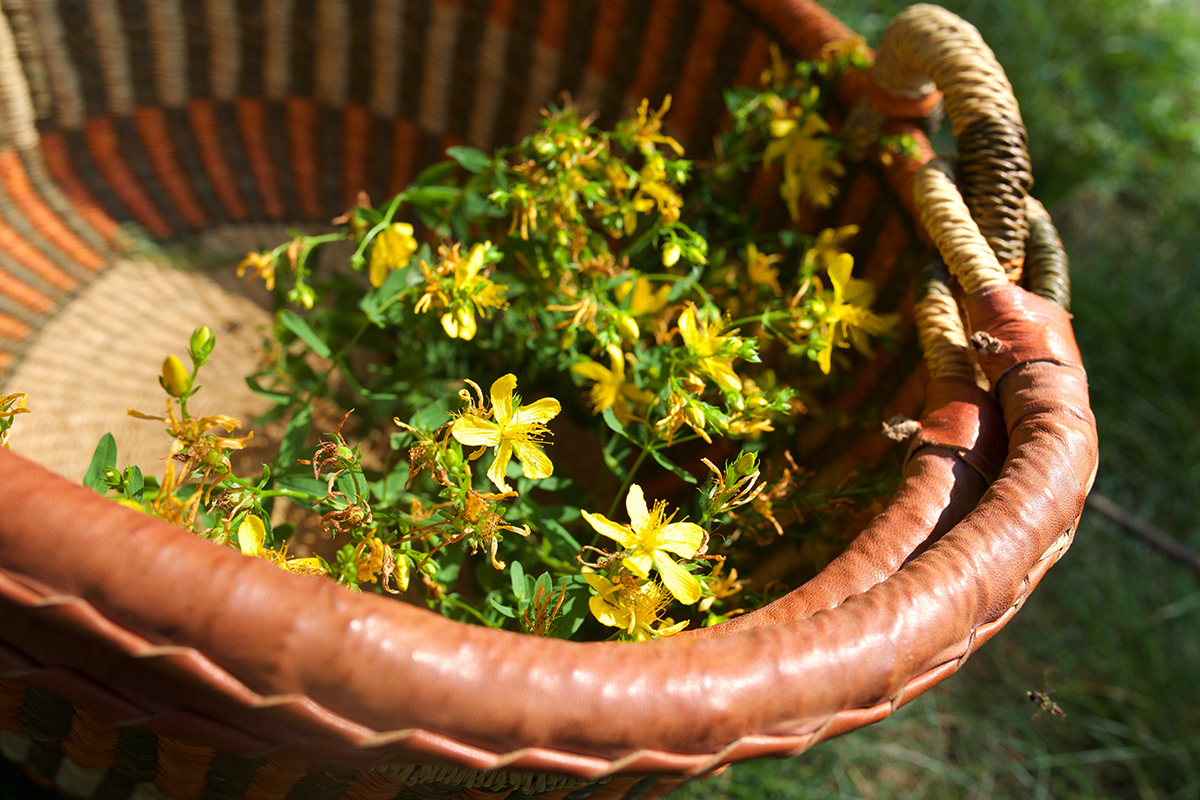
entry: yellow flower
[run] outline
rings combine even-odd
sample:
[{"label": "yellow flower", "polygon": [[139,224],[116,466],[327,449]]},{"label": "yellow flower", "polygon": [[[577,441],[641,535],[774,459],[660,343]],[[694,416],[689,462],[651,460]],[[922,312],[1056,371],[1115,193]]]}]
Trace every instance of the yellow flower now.
[{"label": "yellow flower", "polygon": [[369,277],[371,284],[375,287],[381,286],[385,280],[389,271],[404,267],[418,248],[418,244],[414,237],[414,230],[411,224],[398,222],[392,224],[377,236],[372,247],[369,264]]},{"label": "yellow flower", "polygon": [[514,375],[508,374],[494,381],[490,390],[494,421],[471,415],[460,416],[452,423],[451,434],[463,445],[496,448],[495,459],[487,475],[501,492],[512,491],[504,479],[509,459],[515,454],[526,477],[537,480],[548,477],[553,473],[553,465],[540,448],[548,431],[545,424],[562,410],[559,401],[553,398],[542,398],[529,405],[517,407],[519,399],[514,397],[516,379]]},{"label": "yellow flower", "polygon": [[813,245],[807,252],[805,256],[806,265],[811,268],[828,270],[830,266],[837,257],[842,254],[844,243],[859,232],[859,227],[855,225],[848,225],[833,229],[825,229],[819,233]]},{"label": "yellow flower", "polygon": [[475,314],[487,315],[489,308],[503,308],[506,304],[503,288],[479,275],[489,243],[474,245],[466,260],[459,260],[455,268],[451,309],[443,314],[440,321],[445,331],[450,337],[471,340],[477,331]]},{"label": "yellow flower", "polygon": [[845,170],[832,154],[829,127],[816,112],[803,113],[799,107],[789,107],[782,98],[775,96],[767,101],[775,116],[769,126],[773,140],[764,150],[764,164],[768,165],[782,155],[783,161],[783,180],[779,189],[793,219],[799,218],[799,204],[801,197],[806,197],[817,207],[829,206],[837,192],[837,187],[830,178],[843,175]]},{"label": "yellow flower", "polygon": [[326,570],[322,567],[319,559],[314,557],[287,559],[286,554],[286,543],[280,552],[264,547],[266,533],[265,526],[261,519],[254,514],[247,514],[239,525],[237,533],[238,543],[242,553],[247,556],[262,558],[282,568],[294,573],[316,575],[327,575]]},{"label": "yellow flower", "polygon": [[669,445],[675,434],[686,422],[698,436],[708,443],[712,443],[711,437],[704,430],[706,422],[703,413],[698,407],[691,404],[686,396],[672,392],[668,400],[668,413],[656,423],[656,429]]},{"label": "yellow flower", "polygon": [[28,395],[22,392],[17,392],[0,397],[0,446],[8,447],[7,441],[13,422],[13,418],[18,414],[31,412],[25,406],[28,400]]},{"label": "yellow flower", "polygon": [[[683,201],[681,196],[664,181],[665,173],[661,174],[661,169],[653,170],[649,165],[643,169],[640,187],[632,202],[633,210],[642,213],[650,213],[656,206],[663,224],[673,224],[680,219]],[[625,222],[626,235],[631,235],[636,227],[636,218],[635,216],[632,230],[628,218]]]},{"label": "yellow flower", "polygon": [[794,76],[795,72],[784,60],[780,48],[775,42],[771,42],[769,48],[771,59],[771,66],[763,71],[760,79],[764,88],[778,88],[783,86],[790,78]]},{"label": "yellow flower", "polygon": [[632,418],[629,400],[641,405],[646,405],[653,399],[653,395],[626,381],[625,364],[625,357],[620,347],[616,345],[609,345],[606,349],[612,367],[609,369],[594,361],[579,362],[571,366],[571,372],[595,383],[590,392],[590,399],[594,413],[599,414],[607,408],[612,408],[618,420],[623,423]]},{"label": "yellow flower", "polygon": [[741,390],[742,382],[730,366],[735,356],[721,356],[717,355],[724,347],[726,342],[738,342],[733,333],[721,336],[719,326],[699,317],[694,306],[688,305],[681,313],[677,324],[685,344],[698,360],[698,368],[714,379],[720,387],[728,391]]},{"label": "yellow flower", "polygon": [[621,563],[641,579],[648,579],[651,566],[658,571],[666,587],[674,597],[684,604],[693,604],[700,598],[701,588],[699,579],[674,561],[670,553],[685,558],[693,558],[705,544],[707,538],[704,529],[692,523],[684,522],[673,523],[665,514],[666,506],[664,501],[657,502],[652,510],[648,508],[641,487],[634,483],[629,490],[626,501],[626,508],[630,518],[630,525],[619,525],[600,515],[582,511],[582,515],[597,532],[618,542],[626,551]]},{"label": "yellow flower", "polygon": [[237,266],[237,276],[242,277],[248,268],[254,271],[248,280],[253,280],[257,277],[262,277],[267,290],[274,290],[275,284],[275,271],[276,261],[273,253],[250,252]]},{"label": "yellow flower", "polygon": [[828,275],[834,291],[833,301],[823,315],[821,328],[824,342],[818,354],[818,362],[823,373],[828,374],[831,370],[831,360],[834,347],[845,347],[850,344],[866,355],[871,355],[866,336],[879,334],[891,328],[899,317],[895,314],[879,315],[871,311],[869,307],[874,298],[874,288],[869,282],[850,278],[854,260],[850,254],[842,253],[834,259],[828,270]]},{"label": "yellow flower", "polygon": [[637,119],[633,124],[632,139],[642,150],[646,154],[654,152],[656,143],[665,144],[673,150],[677,156],[683,156],[684,148],[673,138],[662,134],[661,130],[664,116],[669,109],[672,100],[671,95],[666,95],[658,111],[650,114],[648,110],[648,98],[644,98],[638,108]]},{"label": "yellow flower", "polygon": [[668,619],[665,624],[655,627],[670,595],[655,581],[643,581],[636,584],[613,583],[602,575],[586,572],[583,577],[597,594],[589,598],[589,608],[597,620],[608,626],[621,628],[636,641],[641,641],[673,635],[687,626],[687,620],[673,624]]},{"label": "yellow flower", "polygon": [[636,317],[657,313],[666,307],[671,287],[669,283],[662,285],[656,292],[652,287],[650,280],[644,277],[640,277],[635,280],[627,281],[617,286],[615,292],[618,301],[622,302],[632,293],[629,303],[629,313]]},{"label": "yellow flower", "polygon": [[772,265],[782,260],[782,256],[778,254],[767,255],[759,252],[755,244],[751,243],[747,246],[746,261],[748,277],[756,283],[769,286],[777,297],[782,295],[782,289],[778,280],[779,270]]},{"label": "yellow flower", "polygon": [[730,597],[743,590],[743,584],[737,581],[738,575],[736,569],[731,569],[728,575],[724,576],[721,575],[725,562],[724,558],[718,561],[710,574],[709,590],[711,594],[699,602],[698,609],[706,612],[716,600]]}]

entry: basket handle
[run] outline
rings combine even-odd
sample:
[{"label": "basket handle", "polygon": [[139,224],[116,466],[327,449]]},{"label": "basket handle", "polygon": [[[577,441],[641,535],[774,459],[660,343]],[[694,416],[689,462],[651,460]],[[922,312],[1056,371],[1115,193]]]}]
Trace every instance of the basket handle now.
[{"label": "basket handle", "polygon": [[880,37],[872,78],[887,93],[902,97],[924,96],[936,86],[943,93],[945,111],[958,144],[963,199],[1009,278],[1019,277],[1024,261],[1029,229],[1026,206],[1032,179],[1025,128],[1010,84],[993,53],[973,26],[941,7],[919,3],[898,14]]}]

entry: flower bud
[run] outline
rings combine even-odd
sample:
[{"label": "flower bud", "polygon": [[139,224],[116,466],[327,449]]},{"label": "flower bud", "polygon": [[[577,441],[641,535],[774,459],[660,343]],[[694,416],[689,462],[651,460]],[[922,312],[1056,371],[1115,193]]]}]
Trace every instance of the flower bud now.
[{"label": "flower bud", "polygon": [[405,552],[396,552],[393,576],[397,589],[401,592],[406,591],[410,583],[412,570],[412,564],[410,559]]},{"label": "flower bud", "polygon": [[677,263],[681,255],[681,249],[678,243],[672,242],[665,247],[662,252],[662,263],[664,267],[670,267]]},{"label": "flower bud", "polygon": [[215,336],[208,326],[202,326],[193,333],[189,345],[189,350],[193,360],[199,365],[205,362],[215,346]]},{"label": "flower bud", "polygon": [[746,475],[757,469],[757,462],[756,455],[752,452],[742,452],[734,464],[735,471],[740,475]]},{"label": "flower bud", "polygon": [[636,342],[640,336],[640,331],[636,321],[632,315],[618,312],[616,326],[620,334],[628,340]]},{"label": "flower bud", "polygon": [[160,382],[164,389],[172,396],[178,398],[183,396],[191,387],[191,377],[182,363],[176,356],[170,355],[163,361],[162,374]]}]

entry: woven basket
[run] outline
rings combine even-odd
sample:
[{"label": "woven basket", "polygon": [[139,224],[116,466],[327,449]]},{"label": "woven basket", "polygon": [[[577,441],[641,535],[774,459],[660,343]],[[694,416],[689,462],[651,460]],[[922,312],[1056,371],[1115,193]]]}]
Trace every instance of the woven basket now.
[{"label": "woven basket", "polygon": [[[106,0],[12,1],[0,16],[0,366],[8,366],[4,390],[32,392],[31,408],[0,455],[0,750],[34,778],[75,797],[264,798],[647,798],[736,760],[792,754],[883,717],[953,672],[1006,623],[1069,544],[1097,463],[1094,423],[1065,305],[1065,264],[1048,220],[1028,195],[1030,176],[1019,112],[993,57],[971,26],[932,6],[913,7],[885,33],[873,72],[842,77],[831,118],[867,145],[881,132],[914,136],[921,156],[883,162],[865,147],[830,209],[806,214],[813,229],[857,222],[856,271],[879,287],[879,308],[908,318],[897,347],[866,361],[824,398],[825,414],[792,452],[820,474],[836,475],[898,456],[878,424],[895,413],[920,418],[893,501],[820,575],[774,604],[718,627],[645,644],[577,644],[463,626],[421,609],[278,570],[129,511],[18,456],[17,449],[70,474],[108,424],[87,421],[106,397],[137,406],[135,363],[154,362],[202,322],[233,342],[266,313],[201,270],[176,271],[142,257],[160,246],[208,264],[280,239],[281,224],[326,225],[362,190],[383,199],[456,142],[488,149],[531,131],[539,109],[567,90],[605,126],[646,98],[673,94],[672,132],[702,159],[722,118],[724,87],[757,83],[772,40],[805,58],[853,34],[806,0],[267,0],[261,3]],[[960,150],[959,161],[920,168],[932,156],[919,124],[943,99]],[[916,281],[934,241],[956,280]],[[221,411],[255,413],[231,374]],[[753,185],[747,196],[772,198],[770,185]]]}]

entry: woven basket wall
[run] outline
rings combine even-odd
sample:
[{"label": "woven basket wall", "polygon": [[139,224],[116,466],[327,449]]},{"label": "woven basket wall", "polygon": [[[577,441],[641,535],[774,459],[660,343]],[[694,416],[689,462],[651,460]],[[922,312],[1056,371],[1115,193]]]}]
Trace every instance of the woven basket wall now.
[{"label": "woven basket wall", "polygon": [[[1094,428],[1065,311],[1020,289],[991,328],[986,305],[973,318],[1001,347],[977,357],[986,391],[973,378],[929,378],[913,324],[913,281],[930,252],[912,194],[917,168],[932,156],[917,119],[933,111],[939,96],[924,79],[886,93],[864,73],[843,78],[830,115],[837,126],[865,115],[917,140],[919,157],[851,162],[833,207],[804,213],[806,231],[854,223],[856,272],[879,287],[879,308],[908,318],[895,346],[862,363],[823,398],[824,414],[792,451],[808,468],[831,477],[905,455],[879,429],[894,414],[923,419],[896,502],[841,561],[782,603],[719,631],[643,645],[579,645],[470,628],[376,596],[355,596],[179,534],[41,470],[21,455],[77,481],[100,434],[114,428],[126,462],[151,463],[161,452],[142,423],[121,431],[125,406],[157,407],[156,364],[200,323],[215,328],[230,359],[206,374],[205,404],[246,419],[261,409],[242,383],[269,312],[228,275],[245,250],[279,243],[288,225],[317,232],[364,191],[380,202],[456,143],[488,149],[530,133],[541,109],[565,91],[606,126],[648,97],[652,106],[671,93],[670,132],[703,160],[722,121],[724,88],[757,84],[773,41],[806,58],[853,33],[805,0],[197,0],[5,0],[0,17],[0,369],[0,392],[29,391],[35,413],[21,419],[10,454],[0,450],[0,753],[71,797],[269,798],[648,798],[735,760],[798,753],[820,741],[880,719],[945,677],[1009,620],[1070,541],[1095,464]],[[746,186],[777,227],[789,224],[769,179]],[[1024,251],[1024,184],[1015,200]],[[1001,254],[1016,278],[1024,255]],[[1008,190],[968,183],[991,198]]]}]

